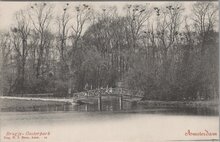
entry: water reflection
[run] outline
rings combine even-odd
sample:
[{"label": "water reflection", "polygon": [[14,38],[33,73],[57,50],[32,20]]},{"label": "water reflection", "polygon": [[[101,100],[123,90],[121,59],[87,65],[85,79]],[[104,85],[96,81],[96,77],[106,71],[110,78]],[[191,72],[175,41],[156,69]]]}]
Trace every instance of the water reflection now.
[{"label": "water reflection", "polygon": [[4,105],[1,109],[2,112],[26,112],[30,111],[37,112],[43,112],[62,111],[66,111],[87,112],[96,112],[100,111],[105,112],[125,112],[146,113],[154,113],[175,114],[182,114],[187,115],[185,114],[194,115],[218,115],[218,108],[212,107],[214,108],[203,107],[205,108],[197,108],[187,107],[189,108],[183,107],[185,108],[168,107],[164,108],[160,107],[152,107],[146,106],[139,104],[136,102],[131,102],[125,101],[121,102],[120,98],[116,97],[106,97],[108,98],[103,98],[101,104],[98,99],[93,101],[94,102],[80,104],[76,105],[66,104],[55,104],[43,105],[37,106],[37,105],[22,107],[15,107],[17,106],[11,107],[4,107]]}]

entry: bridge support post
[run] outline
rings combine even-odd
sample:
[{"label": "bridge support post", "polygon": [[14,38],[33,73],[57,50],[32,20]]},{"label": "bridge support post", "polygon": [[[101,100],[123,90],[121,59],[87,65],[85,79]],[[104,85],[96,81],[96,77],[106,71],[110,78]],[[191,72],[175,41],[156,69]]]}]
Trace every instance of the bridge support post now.
[{"label": "bridge support post", "polygon": [[99,95],[98,100],[98,110],[101,111],[102,111],[102,100],[101,95]]},{"label": "bridge support post", "polygon": [[119,104],[120,110],[123,110],[123,99],[122,94],[119,98]]},{"label": "bridge support post", "polygon": [[85,106],[85,110],[87,113],[88,109],[88,104],[86,102]]}]

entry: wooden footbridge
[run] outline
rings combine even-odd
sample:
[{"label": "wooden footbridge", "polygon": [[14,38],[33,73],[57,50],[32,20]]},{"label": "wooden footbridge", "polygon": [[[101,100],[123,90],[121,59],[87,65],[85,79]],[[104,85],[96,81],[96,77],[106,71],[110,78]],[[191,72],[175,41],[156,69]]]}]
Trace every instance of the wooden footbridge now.
[{"label": "wooden footbridge", "polygon": [[81,92],[75,93],[73,94],[73,98],[74,102],[79,103],[89,103],[89,101],[94,100],[98,100],[98,106],[99,110],[102,110],[102,97],[108,96],[119,97],[120,110],[121,109],[123,109],[123,101],[137,101],[142,99],[144,95],[144,92],[139,90],[131,90],[124,88],[101,88],[99,89],[89,90]]}]

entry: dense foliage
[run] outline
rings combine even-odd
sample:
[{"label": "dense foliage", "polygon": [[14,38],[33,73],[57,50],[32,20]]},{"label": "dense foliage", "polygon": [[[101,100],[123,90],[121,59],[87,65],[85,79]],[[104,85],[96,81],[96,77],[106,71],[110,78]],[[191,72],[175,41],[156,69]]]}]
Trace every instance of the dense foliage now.
[{"label": "dense foliage", "polygon": [[175,3],[159,6],[161,7],[153,7],[147,4],[135,5],[125,5],[123,9],[119,12],[118,7],[109,7],[101,9],[93,9],[90,5],[83,4],[73,8],[68,3],[58,15],[53,15],[54,6],[46,3],[38,3],[31,5],[26,9],[18,11],[15,16],[15,25],[11,27],[10,31],[1,33],[0,49],[1,57],[1,91],[3,95],[11,95],[15,96],[21,94],[49,93],[53,92],[55,96],[67,96],[74,92],[103,87],[115,87],[118,82],[122,82],[124,87],[132,89],[145,91],[145,95],[144,99],[159,100],[206,100],[218,98],[218,41],[217,20],[218,12],[217,3],[213,2],[201,2],[193,3],[191,9],[190,16],[184,16],[186,11],[182,4],[173,2]]}]

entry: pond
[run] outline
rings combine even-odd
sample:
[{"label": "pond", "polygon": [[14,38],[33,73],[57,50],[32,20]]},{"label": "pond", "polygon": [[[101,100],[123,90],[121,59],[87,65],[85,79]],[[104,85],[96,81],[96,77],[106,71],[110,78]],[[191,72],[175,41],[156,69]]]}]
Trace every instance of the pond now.
[{"label": "pond", "polygon": [[[164,108],[146,108],[145,106],[135,103],[127,102],[123,103],[123,109],[120,109],[120,105],[116,97],[111,99],[103,99],[102,108],[101,112],[98,108],[97,102],[89,104],[73,105],[52,105],[54,104],[47,105],[27,107],[18,109],[12,108],[1,112],[1,142],[15,142],[19,141],[30,142],[77,142],[153,142],[176,141],[185,140],[189,141],[200,140],[208,140],[217,141],[219,134],[218,128],[219,124],[219,119],[216,111],[205,109],[198,109],[186,108],[182,109]],[[208,133],[206,132],[215,134],[217,135],[208,135],[204,136],[192,135],[186,135],[189,133]],[[7,137],[7,134],[12,135],[16,133],[24,134],[18,138]],[[37,132],[47,133],[46,136],[38,136],[34,137]]]},{"label": "pond", "polygon": [[98,106],[101,104],[99,104],[97,99],[92,100],[88,103],[70,104],[54,102],[38,101],[40,102],[34,101],[18,100],[4,99],[0,99],[1,109],[2,112],[46,112],[61,111],[82,112],[100,112],[98,111],[107,112],[120,112],[124,113],[129,112],[144,113],[154,113],[175,114],[196,115],[212,115],[217,116],[219,112],[217,107],[199,107],[201,108],[186,107],[182,108],[182,107],[177,108],[175,107],[165,107],[167,108],[151,106],[153,107],[151,107],[135,102],[123,101],[123,103],[120,103],[120,99],[117,97],[103,97],[102,100],[101,106]]}]

